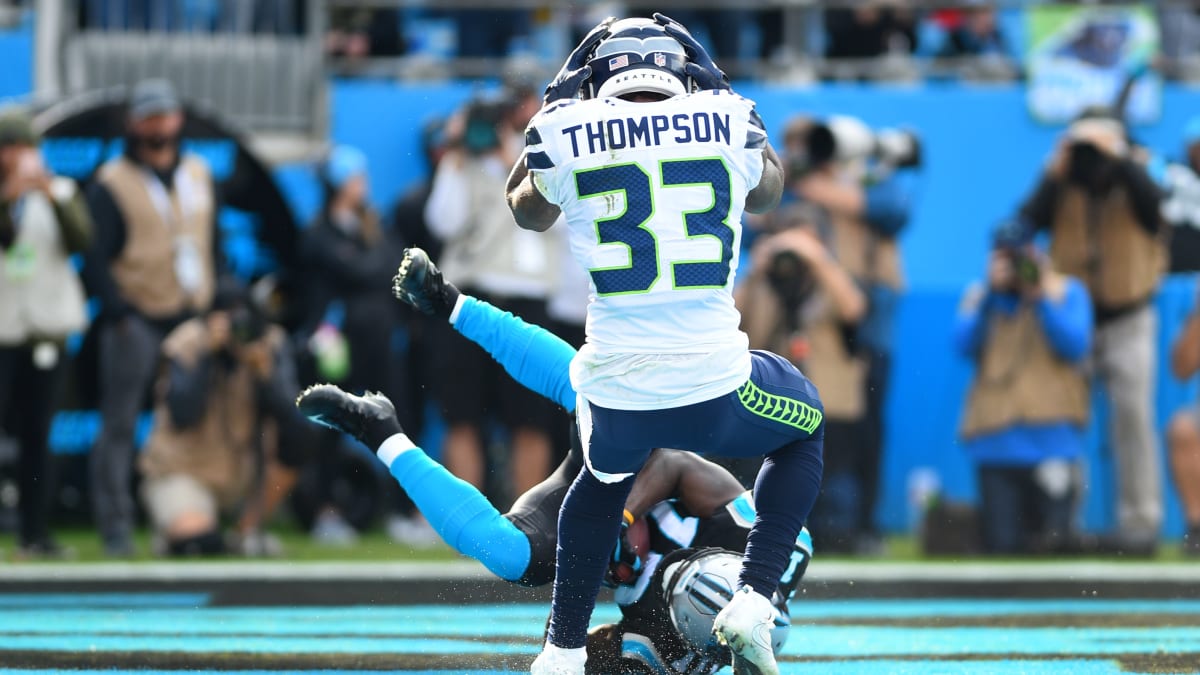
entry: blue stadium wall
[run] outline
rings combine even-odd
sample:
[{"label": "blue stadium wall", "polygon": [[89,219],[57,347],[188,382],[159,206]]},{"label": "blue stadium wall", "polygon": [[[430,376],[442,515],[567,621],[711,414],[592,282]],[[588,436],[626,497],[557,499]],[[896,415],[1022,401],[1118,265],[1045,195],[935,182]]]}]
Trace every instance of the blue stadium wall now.
[{"label": "blue stadium wall", "polygon": [[[975,489],[972,467],[956,442],[956,424],[971,368],[951,350],[950,330],[960,290],[983,269],[991,226],[1010,213],[1034,183],[1039,169],[1061,128],[1040,126],[1027,115],[1022,87],[1011,85],[976,86],[943,83],[906,86],[825,85],[801,89],[745,84],[737,89],[757,102],[770,130],[777,133],[791,114],[851,114],[877,126],[900,125],[920,130],[927,159],[912,221],[902,237],[908,284],[898,324],[879,517],[889,531],[908,527],[907,481],[913,469],[926,466],[938,472],[947,498],[973,501]],[[403,85],[385,81],[352,80],[332,82],[333,140],[361,147],[370,157],[375,202],[385,210],[424,173],[417,131],[426,120],[451,112],[480,88],[467,84]],[[1161,311],[1160,364],[1156,402],[1161,430],[1172,411],[1194,399],[1196,386],[1173,381],[1165,367],[1167,350],[1194,298],[1193,279],[1172,277],[1157,300]],[[1103,529],[1113,523],[1111,453],[1095,428],[1103,422],[1103,412],[1093,424],[1083,522],[1088,529]],[[1161,122],[1134,130],[1141,141],[1170,158],[1178,154],[1179,136],[1188,117],[1200,111],[1200,90],[1168,85]],[[0,34],[0,100],[27,96],[31,89],[31,32],[28,27]],[[319,199],[308,167],[281,167],[276,175],[302,222],[310,217]],[[1176,536],[1182,529],[1178,503],[1164,468],[1164,484],[1167,494],[1167,533]]]}]

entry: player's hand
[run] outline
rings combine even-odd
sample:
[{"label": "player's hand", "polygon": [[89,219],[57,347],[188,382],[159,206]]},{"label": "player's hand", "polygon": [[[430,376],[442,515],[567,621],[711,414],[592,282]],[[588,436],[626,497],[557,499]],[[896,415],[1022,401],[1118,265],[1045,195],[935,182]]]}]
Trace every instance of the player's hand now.
[{"label": "player's hand", "polygon": [[642,559],[634,547],[630,542],[628,537],[629,525],[628,521],[623,520],[619,537],[611,557],[604,579],[604,584],[611,588],[634,583],[640,575],[643,569]]},{"label": "player's hand", "polygon": [[577,98],[583,84],[591,75],[591,69],[586,63],[597,44],[609,35],[609,26],[615,21],[615,17],[607,17],[589,32],[572,52],[556,76],[545,89],[543,100],[543,106],[559,100]]},{"label": "player's hand", "polygon": [[653,16],[654,20],[664,27],[665,32],[679,42],[683,47],[690,61],[685,67],[685,71],[697,84],[703,90],[731,90],[729,78],[717,65],[704,48],[681,24],[661,13],[656,12]]}]

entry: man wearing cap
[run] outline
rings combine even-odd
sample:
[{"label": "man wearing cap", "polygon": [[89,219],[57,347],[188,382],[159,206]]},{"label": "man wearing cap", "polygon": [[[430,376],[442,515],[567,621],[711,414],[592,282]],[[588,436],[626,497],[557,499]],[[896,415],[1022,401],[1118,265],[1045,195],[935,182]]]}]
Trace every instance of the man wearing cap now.
[{"label": "man wearing cap", "polygon": [[131,94],[126,124],[125,152],[101,166],[87,196],[96,222],[96,238],[87,262],[89,282],[100,299],[100,410],[104,424],[92,454],[91,483],[94,512],[107,555],[127,556],[133,553],[131,535],[134,516],[130,480],[135,423],[165,335],[183,321],[206,310],[210,304],[220,257],[215,221],[217,209],[213,179],[205,161],[179,151],[185,113],[173,87],[166,81],[152,80],[137,84]]},{"label": "man wearing cap", "polygon": [[1166,268],[1165,228],[1160,213],[1161,193],[1143,165],[1135,159],[1123,122],[1107,110],[1089,111],[1069,127],[1030,200],[1023,207],[1024,220],[1050,233],[1050,257],[1055,271],[1079,278],[1087,287],[1094,305],[1095,345],[1092,356],[1094,373],[1103,384],[1111,403],[1109,442],[1113,450],[1117,488],[1117,531],[1106,547],[1123,554],[1150,555],[1156,550],[1163,514],[1161,459],[1156,440],[1154,403],[1154,374],[1157,369],[1157,317],[1152,301]]},{"label": "man wearing cap", "polygon": [[73,180],[48,174],[38,148],[39,140],[27,115],[13,110],[0,112],[0,427],[18,442],[19,534],[18,555],[26,557],[55,557],[62,553],[48,532],[50,486],[47,441],[65,370],[64,346],[68,335],[82,330],[87,324],[83,289],[69,256],[86,248],[91,234],[91,224],[82,195]]}]

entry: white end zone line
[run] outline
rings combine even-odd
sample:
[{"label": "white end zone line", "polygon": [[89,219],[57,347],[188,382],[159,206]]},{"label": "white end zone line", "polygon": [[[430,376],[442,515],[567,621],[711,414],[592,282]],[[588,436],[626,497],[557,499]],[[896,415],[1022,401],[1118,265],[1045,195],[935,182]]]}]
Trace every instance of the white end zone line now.
[{"label": "white end zone line", "polygon": [[[333,581],[485,580],[494,578],[480,563],[468,560],[433,562],[355,562],[218,561],[63,563],[13,563],[0,565],[0,582],[53,582],[126,581],[130,582],[277,581],[328,580]],[[940,561],[918,562],[833,561],[824,563],[818,558],[807,571],[804,583],[884,582],[893,583],[966,583],[1041,582],[1200,583],[1200,564],[1094,560],[1037,562]]]}]

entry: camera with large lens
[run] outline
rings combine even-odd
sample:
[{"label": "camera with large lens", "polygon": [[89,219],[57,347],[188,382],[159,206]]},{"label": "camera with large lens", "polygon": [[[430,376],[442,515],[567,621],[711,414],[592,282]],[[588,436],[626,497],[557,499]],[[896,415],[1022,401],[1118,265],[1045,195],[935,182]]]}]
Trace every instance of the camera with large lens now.
[{"label": "camera with large lens", "polygon": [[501,100],[480,98],[471,101],[467,106],[465,112],[465,127],[462,140],[464,151],[473,156],[483,155],[500,147],[501,142],[499,129],[509,111],[509,102]]},{"label": "camera with large lens", "polygon": [[830,161],[848,161],[872,159],[894,168],[920,167],[922,160],[921,142],[915,131],[887,128],[873,131],[860,120],[851,117],[833,116],[824,121],[813,124],[808,133],[806,141],[807,158],[811,165],[818,166]]},{"label": "camera with large lens", "polygon": [[234,343],[242,345],[257,341],[267,333],[268,323],[262,311],[247,303],[233,308],[230,312],[231,333]]},{"label": "camera with large lens", "polygon": [[1008,260],[1013,272],[1013,278],[1011,292],[1017,292],[1021,289],[1035,287],[1041,284],[1041,264],[1032,245],[1033,231],[1029,224],[1020,220],[1013,220],[1000,225],[993,235],[993,249]]},{"label": "camera with large lens", "polygon": [[1080,140],[1072,142],[1067,146],[1066,175],[1068,181],[1090,192],[1100,192],[1110,186],[1117,167],[1117,160],[1092,143]]},{"label": "camera with large lens", "polygon": [[770,260],[766,274],[772,290],[779,299],[789,320],[794,320],[800,308],[815,288],[815,279],[808,263],[794,252],[786,250],[776,253]]}]

